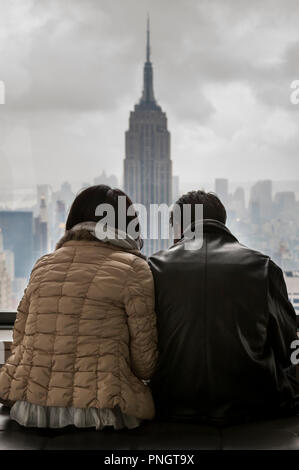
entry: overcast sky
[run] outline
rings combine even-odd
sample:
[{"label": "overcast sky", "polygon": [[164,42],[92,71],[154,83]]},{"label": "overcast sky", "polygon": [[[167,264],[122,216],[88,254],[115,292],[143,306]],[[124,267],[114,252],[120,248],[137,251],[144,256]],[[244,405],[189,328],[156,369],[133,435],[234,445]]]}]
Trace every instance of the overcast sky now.
[{"label": "overcast sky", "polygon": [[290,103],[291,82],[299,77],[299,0],[207,0],[0,0],[0,79],[6,84],[6,105],[0,105],[0,184],[15,187],[47,183],[57,186],[66,179],[77,184],[92,181],[103,169],[122,178],[124,151],[124,133],[128,126],[129,113],[141,96],[143,63],[145,58],[145,36],[146,14],[150,12],[155,94],[159,103],[166,112],[172,137],[172,156],[175,174],[179,175],[183,185],[225,177],[237,181],[254,180],[267,178],[291,180],[298,179],[299,161],[299,106]]}]

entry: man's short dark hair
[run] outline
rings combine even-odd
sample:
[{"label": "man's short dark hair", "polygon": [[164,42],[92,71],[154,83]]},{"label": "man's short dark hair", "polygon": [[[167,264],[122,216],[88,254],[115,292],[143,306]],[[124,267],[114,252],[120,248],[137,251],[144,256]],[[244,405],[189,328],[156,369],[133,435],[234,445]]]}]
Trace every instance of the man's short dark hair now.
[{"label": "man's short dark hair", "polygon": [[[209,192],[208,193],[202,190],[197,191],[191,191],[183,195],[177,200],[176,205],[180,207],[181,222],[181,227],[187,228],[183,226],[183,206],[188,203],[191,207],[191,221],[192,223],[196,222],[195,217],[196,219],[195,206],[197,204],[203,204],[203,219],[212,219],[216,220],[225,224],[227,219],[227,215],[226,210],[224,206],[221,201],[215,193]],[[171,213],[170,221],[171,225],[174,225],[175,219],[174,212]]]}]

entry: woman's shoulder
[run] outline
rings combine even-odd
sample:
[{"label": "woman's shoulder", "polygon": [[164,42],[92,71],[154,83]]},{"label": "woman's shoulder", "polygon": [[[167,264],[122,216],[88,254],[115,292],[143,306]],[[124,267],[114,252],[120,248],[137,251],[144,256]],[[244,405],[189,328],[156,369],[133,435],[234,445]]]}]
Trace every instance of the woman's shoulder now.
[{"label": "woman's shoulder", "polygon": [[40,268],[48,264],[51,258],[52,253],[50,253],[42,256],[36,260],[31,272],[31,275],[35,272]]},{"label": "woman's shoulder", "polygon": [[130,268],[134,268],[136,266],[147,266],[147,259],[141,253],[136,250],[136,251],[114,250],[110,257],[108,257],[112,260],[116,260],[122,263]]},{"label": "woman's shoulder", "polygon": [[59,271],[63,270],[63,265],[66,264],[69,270],[74,261],[76,265],[76,269],[80,269],[80,264],[82,265],[83,273],[90,270],[94,271],[95,266],[98,266],[98,272],[109,269],[109,266],[115,267],[119,270],[124,271],[128,273],[134,271],[145,271],[149,269],[147,259],[139,251],[127,251],[113,248],[109,250],[108,246],[103,247],[99,247],[91,252],[85,252],[85,250],[75,250],[74,247],[64,247],[61,248],[43,256],[36,261],[31,273],[31,279],[37,280],[42,274],[57,268],[57,265],[61,265]]},{"label": "woman's shoulder", "polygon": [[135,262],[143,264],[147,264],[148,263],[147,258],[141,251],[139,248],[135,248],[129,249],[122,247],[118,247],[115,243],[115,246],[108,242],[107,246],[109,246],[114,253],[116,257],[123,259],[126,263],[131,264]]}]

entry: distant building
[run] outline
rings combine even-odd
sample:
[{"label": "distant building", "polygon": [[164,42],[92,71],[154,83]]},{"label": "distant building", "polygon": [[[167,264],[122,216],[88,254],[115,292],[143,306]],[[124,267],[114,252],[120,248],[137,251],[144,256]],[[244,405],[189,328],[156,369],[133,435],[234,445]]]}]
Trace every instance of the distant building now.
[{"label": "distant building", "polygon": [[94,183],[95,185],[99,185],[101,184],[109,186],[113,188],[117,188],[119,187],[119,183],[117,177],[114,175],[107,175],[105,171],[102,171],[102,174],[94,179]]},{"label": "distant building", "polygon": [[65,203],[62,201],[58,200],[56,203],[55,220],[55,245],[63,235],[65,231],[66,219],[66,210]]},{"label": "distant building", "polygon": [[233,194],[232,197],[230,205],[231,212],[233,210],[237,218],[241,218],[244,217],[245,213],[246,206],[245,205],[245,193],[243,188],[242,187],[238,187]]},{"label": "distant building", "polygon": [[175,175],[174,174],[172,181],[172,194],[173,202],[175,202],[179,199],[181,195],[180,190],[180,183],[179,176]]},{"label": "distant building", "polygon": [[[60,237],[61,230],[58,230],[57,225],[57,210],[58,206],[63,207],[63,211],[64,217],[63,223],[67,222],[66,221],[66,216],[75,198],[75,195],[72,190],[71,186],[68,182],[64,182],[59,190],[53,193],[51,203],[51,220],[49,220],[50,238],[50,250],[54,249],[57,242]],[[61,222],[61,214],[60,216],[60,224]]]},{"label": "distant building", "polygon": [[228,203],[229,199],[229,183],[227,179],[219,178],[215,180],[215,192],[220,199],[224,206],[227,208]]},{"label": "distant building", "polygon": [[75,197],[74,193],[73,192],[70,183],[66,182],[64,182],[61,186],[61,187],[57,192],[53,193],[52,203],[54,208],[58,199],[64,202],[67,210],[69,209]]},{"label": "distant building", "polygon": [[27,286],[28,280],[28,278],[24,278],[15,278],[13,282],[13,300],[14,304],[13,308],[16,309],[18,305],[24,294],[24,291]]},{"label": "distant building", "polygon": [[48,214],[45,196],[42,196],[40,200],[40,209],[38,217],[34,217],[34,255],[33,257],[35,261],[49,251],[48,228]]},{"label": "distant building", "polygon": [[52,190],[51,186],[47,184],[42,184],[44,185],[37,185],[37,211],[39,214],[40,207],[40,203],[41,199],[44,199],[45,203],[45,207],[48,208],[50,204],[52,196]]},{"label": "distant building", "polygon": [[299,271],[288,271],[284,273],[288,292],[289,298],[293,305],[295,309],[297,315],[299,315]]},{"label": "distant building", "polygon": [[280,192],[276,193],[274,199],[276,215],[277,216],[285,218],[293,218],[295,217],[296,205],[296,197],[294,192],[288,191],[283,191],[285,192]]},{"label": "distant building", "polygon": [[6,263],[7,269],[11,280],[13,281],[15,277],[15,260],[14,253],[10,250],[4,250],[4,252]]},{"label": "distant building", "polygon": [[3,242],[3,234],[0,228],[0,310],[11,309],[12,307],[12,280],[9,274],[8,268],[7,268]]},{"label": "distant building", "polygon": [[258,181],[251,189],[249,206],[255,218],[257,215],[264,220],[268,220],[272,218],[273,207],[272,206],[273,203],[272,198],[272,180],[266,180],[262,181]]},{"label": "distant building", "polygon": [[[126,142],[124,168],[124,189],[135,203],[141,204],[149,210],[150,205],[164,203],[169,206],[172,202],[172,163],[170,153],[170,133],[167,127],[167,117],[158,104],[154,96],[153,81],[153,70],[150,58],[150,34],[148,21],[147,36],[146,59],[144,67],[144,79],[142,96],[138,104],[134,106],[134,111],[130,113],[129,128],[125,137]],[[169,240],[163,239],[151,239],[145,240],[144,250],[147,255],[155,251],[169,246]],[[147,235],[149,235],[149,228],[153,228],[153,221],[147,218]]]},{"label": "distant building", "polygon": [[14,253],[15,261],[15,276],[18,278],[28,278],[32,268],[33,260],[33,213],[24,211],[0,211],[0,228],[2,229],[4,250],[9,250]]},{"label": "distant building", "polygon": [[0,310],[11,309],[12,307],[12,282],[9,276],[6,265],[5,260],[4,252],[0,252]]}]

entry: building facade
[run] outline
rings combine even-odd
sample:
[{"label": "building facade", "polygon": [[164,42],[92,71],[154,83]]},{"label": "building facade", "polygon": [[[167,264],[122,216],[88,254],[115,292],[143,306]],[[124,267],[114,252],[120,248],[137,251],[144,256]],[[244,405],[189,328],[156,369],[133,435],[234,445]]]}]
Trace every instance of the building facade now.
[{"label": "building facade", "polygon": [[[169,206],[172,202],[172,167],[170,141],[170,133],[167,127],[167,117],[155,100],[153,85],[153,68],[150,59],[150,33],[148,20],[147,34],[146,61],[144,67],[144,78],[142,98],[130,114],[129,123],[129,128],[125,135],[124,187],[125,192],[130,196],[134,203],[141,204],[147,208],[147,237],[144,241],[144,253],[150,254],[158,250],[169,246],[169,239],[159,237],[158,239],[152,238],[150,232],[153,222],[149,217],[150,206],[154,204],[165,204]],[[161,224],[169,223],[165,221]]]},{"label": "building facade", "polygon": [[229,199],[229,191],[228,186],[229,188],[229,183],[227,179],[221,178],[217,178],[215,181],[215,192],[220,199],[222,203],[223,203],[225,207],[228,205]]},{"label": "building facade", "polygon": [[294,308],[299,319],[299,271],[288,271],[284,273],[284,274],[288,292],[289,298],[294,307]]},{"label": "building facade", "polygon": [[3,237],[1,227],[0,230],[0,310],[4,310],[12,308],[12,280],[9,274],[9,271],[6,262],[6,258],[4,250],[3,241]]},{"label": "building facade", "polygon": [[15,274],[16,278],[28,278],[32,268],[33,262],[33,213],[30,211],[0,211],[0,228],[2,229],[4,250],[8,250],[14,252],[15,266]]},{"label": "building facade", "polygon": [[34,250],[33,259],[34,261],[49,252],[49,246],[48,239],[49,241],[48,218],[48,212],[47,207],[46,200],[45,196],[41,195],[40,202],[39,215],[34,218],[34,233],[33,240]]}]

